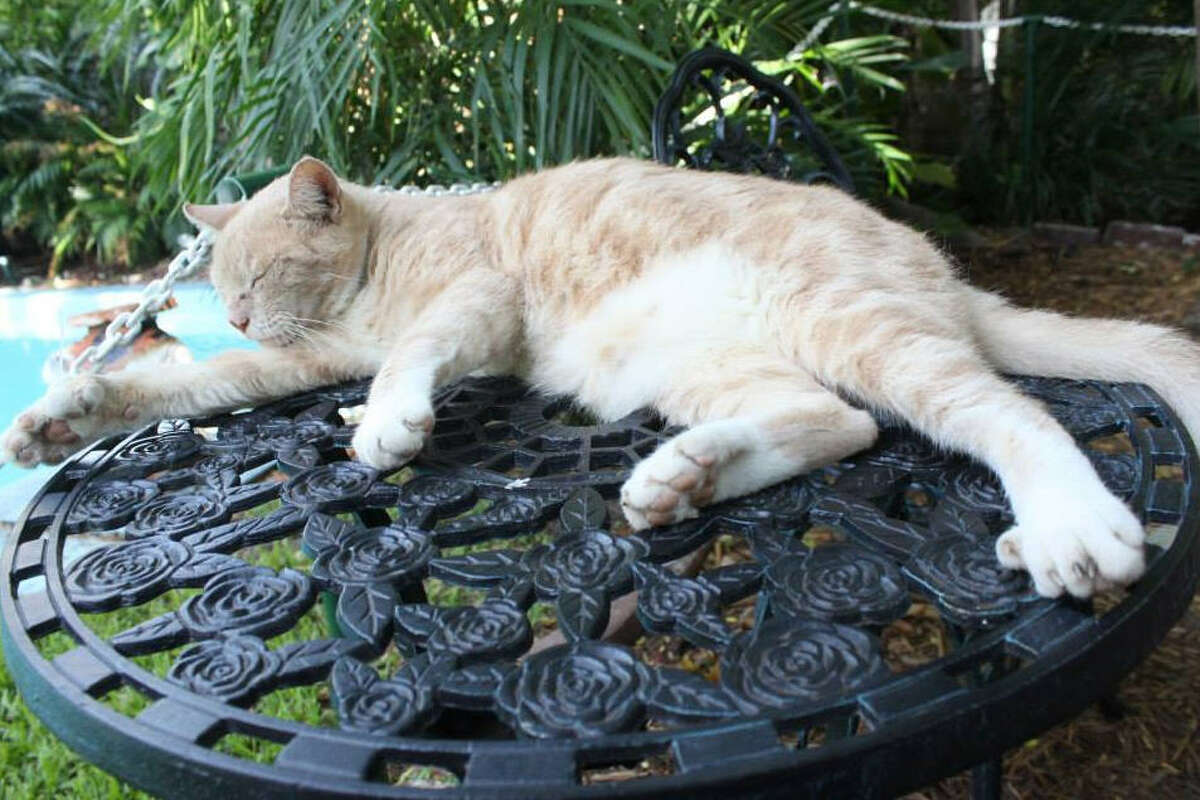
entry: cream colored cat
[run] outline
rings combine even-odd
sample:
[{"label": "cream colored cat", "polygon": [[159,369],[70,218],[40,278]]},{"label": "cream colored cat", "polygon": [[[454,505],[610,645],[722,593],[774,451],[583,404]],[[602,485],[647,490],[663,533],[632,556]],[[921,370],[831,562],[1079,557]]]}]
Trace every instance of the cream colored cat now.
[{"label": "cream colored cat", "polygon": [[680,170],[627,159],[586,161],[518,178],[492,194],[432,198],[382,194],[337,178],[322,162],[308,157],[249,201],[232,205],[186,207],[195,223],[218,230],[210,275],[234,325],[264,346],[260,351],[231,353],[200,364],[69,380],[57,386],[16,420],[3,439],[3,455],[21,464],[59,461],[85,440],[166,416],[191,416],[252,404],[345,379],[375,375],[365,413],[352,443],[359,460],[390,469],[415,457],[433,426],[433,388],[475,370],[519,374],[552,393],[569,393],[606,419],[651,405],[674,423],[690,426],[639,464],[620,492],[625,515],[637,529],[692,518],[702,506],[752,491],[869,447],[878,433],[872,416],[841,399],[846,395],[900,416],[939,443],[985,461],[1001,478],[1018,523],[997,541],[1000,562],[1030,571],[1039,593],[1081,595],[1137,579],[1143,571],[1143,526],[1125,505],[1107,491],[1070,435],[1037,403],[1014,389],[996,371],[1146,382],[1166,397],[1194,435],[1200,432],[1200,348],[1170,330],[1127,322],[1087,320],[1017,309],[958,280],[949,264],[925,239],[839,191],[751,177]]}]

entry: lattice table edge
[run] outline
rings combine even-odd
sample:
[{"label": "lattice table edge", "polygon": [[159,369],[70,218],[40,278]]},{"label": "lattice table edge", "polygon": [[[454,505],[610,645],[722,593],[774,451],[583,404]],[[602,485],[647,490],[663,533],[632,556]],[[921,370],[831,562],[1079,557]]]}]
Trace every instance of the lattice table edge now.
[{"label": "lattice table edge", "polygon": [[[60,564],[75,505],[93,477],[121,473],[114,461],[162,433],[147,429],[122,440],[101,441],[62,467],[26,510],[4,552],[5,589],[0,596],[3,648],[11,671],[27,703],[64,741],[90,760],[144,788],[173,797],[211,797],[230,792],[272,796],[438,796],[553,797],[576,796],[825,796],[832,792],[869,796],[895,794],[985,759],[1086,707],[1136,665],[1186,609],[1200,574],[1197,503],[1190,491],[1196,451],[1169,410],[1144,387],[1031,381],[1026,387],[1051,397],[1098,391],[1133,418],[1152,415],[1157,426],[1128,430],[1149,469],[1134,492],[1150,518],[1180,525],[1170,549],[1157,554],[1146,578],[1115,608],[1100,618],[1073,604],[1032,603],[1010,624],[983,629],[949,657],[863,689],[807,705],[800,716],[765,707],[747,717],[671,729],[595,735],[566,740],[471,740],[367,735],[275,719],[187,691],[141,669],[88,629],[71,603]],[[461,777],[460,787],[433,791],[368,782],[363,777],[381,758],[439,765]],[[671,775],[587,786],[577,783],[580,770],[650,752],[671,752],[677,772]],[[855,540],[885,541],[897,528],[886,519],[859,526],[854,497],[837,492],[806,511],[848,528]],[[867,722],[871,732],[832,739],[817,749],[789,749],[780,734],[854,714]],[[286,745],[270,766],[249,762],[209,750],[214,739],[234,731]],[[114,712],[97,699],[123,683],[159,698],[134,720]],[[865,496],[898,454],[885,448],[865,456],[872,469],[835,476]],[[963,677],[1000,654],[1027,662],[1023,668],[978,686]],[[34,640],[63,628],[81,645],[50,661],[41,657]],[[296,446],[274,457],[301,475],[312,468],[312,453]],[[1185,481],[1173,484],[1155,479],[1156,466],[1183,465]],[[17,593],[19,583],[42,576],[47,594]],[[1101,430],[1113,421],[1078,419],[1076,425]],[[285,403],[260,414],[259,423],[286,410]],[[475,480],[500,485],[485,471],[475,471]],[[713,511],[745,521],[750,513]],[[994,507],[994,498],[983,497],[981,507]],[[284,491],[299,492],[295,477]],[[637,440],[615,438],[622,448]],[[612,488],[617,472],[600,489]],[[439,465],[435,446],[429,464]]]}]

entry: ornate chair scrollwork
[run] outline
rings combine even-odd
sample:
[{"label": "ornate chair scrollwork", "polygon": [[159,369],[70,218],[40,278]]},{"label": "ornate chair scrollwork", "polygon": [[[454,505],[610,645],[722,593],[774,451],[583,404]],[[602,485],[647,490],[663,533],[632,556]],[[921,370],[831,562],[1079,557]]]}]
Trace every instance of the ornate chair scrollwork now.
[{"label": "ornate chair scrollwork", "polygon": [[655,107],[653,129],[654,158],[663,164],[758,174],[806,183],[829,182],[852,194],[856,190],[848,169],[815,123],[798,96],[782,82],[761,72],[741,57],[717,48],[706,48],[689,54],[680,62],[669,85]]}]

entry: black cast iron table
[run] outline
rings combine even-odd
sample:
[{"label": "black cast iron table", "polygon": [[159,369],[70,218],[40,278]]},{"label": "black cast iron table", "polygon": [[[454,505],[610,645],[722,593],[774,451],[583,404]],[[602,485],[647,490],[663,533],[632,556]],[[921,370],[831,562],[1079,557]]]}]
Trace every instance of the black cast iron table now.
[{"label": "black cast iron table", "polygon": [[[1156,542],[1147,576],[1104,614],[1083,603],[1038,600],[1024,575],[997,568],[991,543],[1011,519],[1003,494],[990,472],[959,457],[936,452],[915,433],[889,426],[875,448],[840,464],[709,510],[698,520],[634,535],[622,524],[612,500],[630,467],[670,433],[649,413],[594,427],[572,415],[563,400],[533,395],[513,380],[469,379],[440,393],[432,442],[412,468],[384,475],[346,458],[353,428],[343,422],[365,396],[365,384],[319,391],[239,414],[162,425],[92,445],[59,470],[24,514],[4,549],[1,601],[4,657],[27,703],[54,732],[84,757],[137,786],[166,797],[889,797],[976,764],[980,794],[996,789],[1000,754],[1105,696],[1156,644],[1189,604],[1198,575],[1196,454],[1174,415],[1153,393],[1139,386],[1020,378],[1078,438],[1107,482],[1151,523]],[[645,646],[601,639],[612,603],[633,590],[644,635],[692,654],[717,654],[718,677],[654,661]],[[914,607],[935,610],[951,648],[941,657],[903,670],[886,657],[880,638]],[[265,699],[282,690],[318,698],[331,709],[326,727],[261,713]],[[682,575],[669,568],[719,539],[745,544],[752,557]],[[96,620],[164,596],[167,609],[105,641],[93,631]],[[240,759],[213,748],[230,733],[277,744],[271,763]],[[567,642],[526,655],[534,640],[529,609],[551,609]],[[443,789],[389,784],[388,763],[440,768]],[[302,568],[276,571],[255,564],[278,542],[307,554]],[[109,533],[113,542],[65,565],[62,552],[69,537]],[[149,704],[132,719],[106,704],[117,690],[143,695]],[[645,764],[626,781],[596,781],[606,766]],[[71,637],[65,651],[47,660],[38,647],[54,632]],[[171,650],[170,669],[154,674],[136,657]]]}]

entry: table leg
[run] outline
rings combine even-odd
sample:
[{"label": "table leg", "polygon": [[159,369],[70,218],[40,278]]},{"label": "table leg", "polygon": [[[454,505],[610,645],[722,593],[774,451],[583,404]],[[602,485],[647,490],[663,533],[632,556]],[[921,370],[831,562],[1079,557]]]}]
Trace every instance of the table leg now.
[{"label": "table leg", "polygon": [[1101,697],[1097,702],[1097,707],[1100,712],[1107,722],[1116,722],[1121,720],[1128,714],[1129,709],[1122,701],[1114,689],[1112,693]]},{"label": "table leg", "polygon": [[990,761],[979,763],[971,769],[972,785],[971,796],[973,800],[1000,800],[1002,794],[1003,776],[1003,761],[1001,756]]}]

